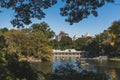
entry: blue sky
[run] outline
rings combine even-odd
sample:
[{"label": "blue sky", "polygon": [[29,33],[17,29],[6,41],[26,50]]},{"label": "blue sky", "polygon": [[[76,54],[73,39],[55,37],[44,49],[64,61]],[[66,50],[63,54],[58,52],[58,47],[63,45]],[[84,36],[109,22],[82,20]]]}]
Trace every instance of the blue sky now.
[{"label": "blue sky", "polygon": [[[59,3],[54,6],[46,10],[45,9],[46,15],[46,17],[44,19],[40,20],[32,19],[33,23],[39,23],[43,21],[44,21],[49,24],[50,28],[58,35],[61,30],[64,31],[70,35],[71,37],[75,35],[78,37],[88,32],[89,32],[90,35],[93,36],[96,34],[100,34],[99,33],[104,31],[106,29],[111,25],[113,21],[118,20],[120,20],[120,5],[111,4],[107,4],[101,8],[98,9],[98,17],[93,17],[95,16],[91,15],[86,19],[84,19],[78,23],[72,24],[74,25],[69,25],[69,23],[65,22],[65,17],[61,17],[60,15],[59,6],[64,6],[60,4],[62,3]],[[11,21],[14,17],[13,15],[14,13],[12,11],[4,9],[2,9],[3,11],[4,12],[0,13],[0,28],[6,27],[10,29],[13,28],[10,22],[10,19]],[[119,0],[118,0],[119,4],[120,2]],[[27,26],[28,27],[31,25]]]}]

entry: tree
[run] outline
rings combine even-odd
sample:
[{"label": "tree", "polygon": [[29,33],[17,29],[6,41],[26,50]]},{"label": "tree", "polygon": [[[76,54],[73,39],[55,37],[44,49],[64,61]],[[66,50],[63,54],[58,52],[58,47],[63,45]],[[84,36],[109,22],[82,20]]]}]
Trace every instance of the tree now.
[{"label": "tree", "polygon": [[74,44],[75,42],[75,49],[78,50],[86,50],[86,46],[92,41],[92,38],[90,37],[82,37],[78,38],[77,40],[75,40]]},{"label": "tree", "polygon": [[62,37],[59,43],[60,45],[60,47],[62,50],[69,49],[72,47],[72,38],[65,36],[67,37]]},{"label": "tree", "polygon": [[[11,9],[15,12],[14,17],[14,18],[11,22],[15,28],[15,26],[19,27],[23,27],[25,25],[23,24],[27,25],[31,23],[31,18],[36,18],[40,20],[41,19],[45,17],[45,12],[43,10],[48,8],[52,6],[57,3],[58,0],[0,0],[0,7],[3,8]],[[61,0],[66,3],[65,4],[61,9],[60,7],[60,14],[63,16],[67,16],[67,19],[64,20],[68,22],[71,24],[81,21],[82,19],[87,18],[90,14],[94,14],[92,15],[97,16],[98,14],[96,10],[104,5],[106,4],[104,3],[114,3],[114,0]]]},{"label": "tree", "polygon": [[[17,80],[17,79],[20,80],[38,80],[38,75],[37,71],[33,68],[31,66],[29,62],[23,61],[18,61],[20,60],[16,57],[15,56],[17,55],[12,55],[14,54],[8,56],[10,57],[7,57],[8,61],[7,65],[8,67],[7,68],[13,76],[14,79]],[[13,80],[12,78],[11,80]]]},{"label": "tree", "polygon": [[30,66],[29,62],[23,61],[19,61],[18,57],[16,56],[18,55],[13,54],[9,54],[5,52],[1,52],[0,50],[0,80],[38,80],[38,76],[37,71]]},{"label": "tree", "polygon": [[106,30],[105,30],[101,33],[95,36],[93,40],[90,44],[87,45],[87,51],[93,55],[94,54],[98,56],[99,55],[107,55],[111,57],[115,57],[116,55],[116,57],[120,56],[120,52],[119,54],[120,50],[120,44],[119,46],[120,42],[120,38],[119,40],[120,36],[120,21],[114,21],[110,27]]},{"label": "tree", "polygon": [[[34,69],[32,69],[28,62],[20,62],[19,59],[18,55],[19,54],[21,53],[17,51],[21,51],[22,52],[21,48],[17,48],[20,47],[21,47],[20,44],[22,45],[22,44],[21,40],[22,42],[24,38],[25,40],[24,35],[22,35],[20,31],[14,30],[6,31],[6,29],[1,29],[0,31],[2,31],[2,33],[0,35],[0,80],[37,80],[38,76]],[[12,47],[16,50],[10,50],[11,48]],[[18,52],[19,53],[17,54],[14,53],[14,51]],[[11,52],[13,54],[8,54]]]},{"label": "tree", "polygon": [[46,35],[41,31],[36,32],[32,33],[31,38],[32,36],[31,40],[34,44],[34,46],[33,46],[35,53],[36,51],[36,56],[42,59],[43,60],[48,60],[48,61],[52,60],[53,56],[52,49],[48,44],[49,40],[47,36],[46,38]]},{"label": "tree", "polygon": [[18,30],[11,30],[9,31],[4,34],[6,42],[6,43],[8,46],[7,47],[7,51],[12,54],[12,53],[16,53],[20,55],[22,51],[22,46],[24,46],[24,43],[27,39],[26,35],[27,37],[27,35]]},{"label": "tree", "polygon": [[55,39],[51,40],[50,40],[49,44],[52,48],[53,49],[59,49],[60,48],[60,44],[59,46],[60,42]]},{"label": "tree", "polygon": [[35,32],[42,31],[46,37],[48,37],[50,39],[54,37],[55,35],[54,31],[50,29],[49,25],[45,22],[41,22],[40,24],[33,24],[31,27],[31,32]]},{"label": "tree", "polygon": [[2,34],[8,31],[8,29],[6,28],[1,28],[0,30],[0,34]]},{"label": "tree", "polygon": [[113,56],[120,56],[120,44],[119,46],[120,42],[120,21],[114,21],[110,27],[108,29],[109,34],[111,37],[111,39],[114,44],[113,43],[114,52],[112,52],[113,54]]},{"label": "tree", "polygon": [[6,42],[6,41],[3,35],[0,35],[0,50],[2,50],[6,48],[7,47]]},{"label": "tree", "polygon": [[67,16],[67,19],[65,21],[69,22],[70,24],[77,23],[83,19],[85,18],[89,18],[87,17],[91,14],[93,14],[95,17],[98,16],[98,14],[96,10],[104,5],[106,4],[104,3],[112,3],[115,1],[113,0],[66,0],[66,3],[64,7],[60,9],[61,11],[61,15],[63,16]]},{"label": "tree", "polygon": [[52,60],[53,55],[52,54],[52,49],[48,44],[49,40],[47,36],[41,31],[34,32],[28,33],[24,32],[20,30],[11,30],[9,31],[4,34],[7,46],[6,48],[8,53],[12,54],[16,53],[15,54],[19,56],[20,60],[22,56],[22,58],[27,58],[32,57],[44,60]]}]

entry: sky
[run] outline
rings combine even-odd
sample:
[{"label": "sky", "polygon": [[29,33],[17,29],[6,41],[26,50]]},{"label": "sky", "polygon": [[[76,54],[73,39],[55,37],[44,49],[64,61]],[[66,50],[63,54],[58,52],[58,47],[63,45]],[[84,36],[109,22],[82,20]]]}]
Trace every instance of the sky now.
[{"label": "sky", "polygon": [[[41,19],[43,20],[32,19],[32,22],[35,23],[39,23],[45,21],[56,34],[57,35],[61,32],[59,31],[64,31],[64,32],[69,34],[70,37],[73,37],[75,34],[78,38],[79,37],[82,35],[86,34],[87,32],[91,35],[89,36],[95,36],[93,35],[98,34],[102,32],[107,29],[111,25],[113,21],[120,20],[120,5],[114,4],[107,4],[101,8],[100,8],[96,11],[98,11],[98,17],[94,17],[93,15],[90,15],[88,18],[84,19],[78,23],[74,23],[73,25],[69,25],[69,23],[67,22],[65,22],[65,17],[62,17],[60,14],[59,8],[60,6],[62,7],[61,3],[59,3],[55,5],[46,10],[44,10],[46,14],[45,18]],[[10,29],[15,28],[11,25],[10,20],[12,20],[14,18],[13,11],[5,9],[0,9],[1,10],[4,12],[0,13],[0,28],[6,27]],[[120,3],[120,0],[116,0],[118,1],[115,3]],[[27,26],[25,27],[27,27],[31,26],[29,25]]]}]

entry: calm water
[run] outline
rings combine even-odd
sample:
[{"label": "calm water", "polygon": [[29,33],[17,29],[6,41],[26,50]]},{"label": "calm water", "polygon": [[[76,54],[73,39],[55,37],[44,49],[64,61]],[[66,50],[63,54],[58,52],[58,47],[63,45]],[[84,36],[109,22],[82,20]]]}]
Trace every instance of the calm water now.
[{"label": "calm water", "polygon": [[[89,65],[90,66],[81,67],[82,70],[85,69],[89,71],[96,71],[101,73],[105,73],[109,75],[111,79],[109,80],[120,80],[120,62],[110,61],[105,61],[101,62],[97,61],[86,61]],[[70,58],[66,57],[67,58],[63,58],[65,59],[63,60],[58,57],[59,58],[56,58],[52,61],[54,62],[49,62],[39,63],[41,64],[36,63],[35,62],[34,67],[40,71],[40,74],[41,78],[40,76],[41,79],[45,77],[42,77],[42,74],[46,74],[51,72],[56,68],[58,67],[56,66],[67,64],[65,63],[73,64],[77,69],[76,59],[74,57]]]}]

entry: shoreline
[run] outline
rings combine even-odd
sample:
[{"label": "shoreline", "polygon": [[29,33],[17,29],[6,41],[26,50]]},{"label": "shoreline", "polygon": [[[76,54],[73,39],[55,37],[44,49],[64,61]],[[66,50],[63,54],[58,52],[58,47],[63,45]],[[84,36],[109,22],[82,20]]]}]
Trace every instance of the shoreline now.
[{"label": "shoreline", "polygon": [[91,60],[96,60],[100,61],[105,60],[109,60],[108,56],[99,56],[99,57],[87,58],[82,58],[80,59]]},{"label": "shoreline", "polygon": [[109,58],[109,60],[114,61],[120,61],[120,58],[116,57],[112,58]]},{"label": "shoreline", "polygon": [[41,64],[41,60],[36,58],[30,57],[28,58],[21,58],[20,61],[26,61],[31,63],[34,62],[40,62]]}]

